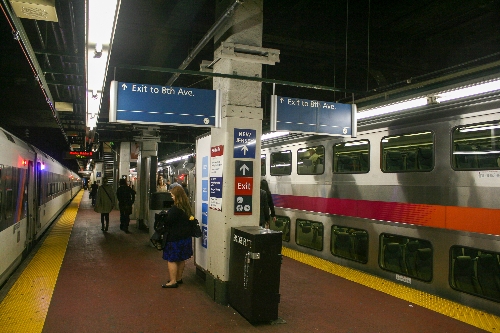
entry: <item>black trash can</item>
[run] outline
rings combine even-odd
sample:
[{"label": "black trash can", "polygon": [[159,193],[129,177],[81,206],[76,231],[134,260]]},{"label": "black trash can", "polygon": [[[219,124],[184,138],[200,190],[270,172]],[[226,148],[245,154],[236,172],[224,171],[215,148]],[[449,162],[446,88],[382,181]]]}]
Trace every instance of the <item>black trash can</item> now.
[{"label": "black trash can", "polygon": [[278,305],[280,301],[280,296],[279,292],[281,261],[282,233],[255,226],[232,228],[231,235],[229,277],[229,304],[250,322],[269,322],[278,319]]}]

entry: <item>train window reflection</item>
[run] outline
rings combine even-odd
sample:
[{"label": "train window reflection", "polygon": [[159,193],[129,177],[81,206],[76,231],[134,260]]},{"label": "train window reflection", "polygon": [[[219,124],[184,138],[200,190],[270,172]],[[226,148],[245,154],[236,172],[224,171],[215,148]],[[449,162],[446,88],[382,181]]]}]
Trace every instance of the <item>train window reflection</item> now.
[{"label": "train window reflection", "polygon": [[320,251],[323,249],[323,237],[324,231],[323,224],[320,222],[311,221],[307,220],[297,219],[296,222],[296,244],[305,247],[313,249]]},{"label": "train window reflection", "polygon": [[500,302],[500,253],[473,248],[457,246],[452,246],[450,250],[450,286],[454,289],[498,302]]},{"label": "train window reflection", "polygon": [[312,175],[323,174],[324,170],[324,146],[316,146],[312,147],[302,148],[297,151],[297,174],[302,175]]},{"label": "train window reflection", "polygon": [[414,172],[431,171],[434,166],[434,152],[433,133],[429,131],[427,132],[412,133],[383,137],[381,141],[382,155],[382,172]]},{"label": "train window reflection", "polygon": [[292,155],[290,150],[285,151],[271,153],[270,170],[270,174],[273,176],[291,175]]},{"label": "train window reflection", "polygon": [[430,242],[425,240],[394,235],[386,234],[381,234],[380,239],[379,260],[379,264],[382,269],[386,270],[420,280],[428,282],[432,281],[433,269],[433,250]]},{"label": "train window reflection", "polygon": [[331,241],[330,248],[333,255],[360,262],[367,263],[368,259],[368,234],[366,230],[351,228],[335,225],[333,225],[331,231]]},{"label": "train window reflection", "polygon": [[14,206],[14,202],[13,190],[11,189],[6,189],[5,194],[6,194],[5,201],[5,206],[6,208],[5,213],[5,217],[6,219],[10,219],[13,215]]},{"label": "train window reflection", "polygon": [[270,225],[270,229],[273,230],[277,231],[282,232],[282,241],[289,242],[290,240],[290,227],[291,221],[289,217],[285,216],[280,216],[276,215],[276,221],[271,220]]},{"label": "train window reflection", "polygon": [[267,155],[263,154],[261,156],[261,176],[265,176],[266,174],[266,156]]},{"label": "train window reflection", "polygon": [[370,142],[367,140],[361,140],[359,141],[353,141],[338,143],[333,146],[333,173],[365,173],[369,172],[370,149]]},{"label": "train window reflection", "polygon": [[455,170],[489,170],[500,169],[500,122],[493,122],[491,123],[476,124],[464,126],[459,126],[453,129],[452,134],[452,165]]}]

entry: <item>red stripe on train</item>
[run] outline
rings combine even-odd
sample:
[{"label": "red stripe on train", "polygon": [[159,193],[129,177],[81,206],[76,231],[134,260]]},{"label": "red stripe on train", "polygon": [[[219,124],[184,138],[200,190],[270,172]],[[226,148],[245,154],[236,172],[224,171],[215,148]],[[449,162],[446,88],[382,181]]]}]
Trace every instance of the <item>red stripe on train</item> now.
[{"label": "red stripe on train", "polygon": [[318,212],[321,213],[363,218],[418,225],[431,227],[500,235],[500,210],[496,209],[445,206],[391,202],[345,199],[282,195],[273,195],[274,203],[276,207]]}]

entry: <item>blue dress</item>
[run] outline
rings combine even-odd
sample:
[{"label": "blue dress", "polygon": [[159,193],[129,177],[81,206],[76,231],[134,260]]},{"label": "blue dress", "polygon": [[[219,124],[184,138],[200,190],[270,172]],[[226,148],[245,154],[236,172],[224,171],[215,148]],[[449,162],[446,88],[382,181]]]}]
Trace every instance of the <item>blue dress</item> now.
[{"label": "blue dress", "polygon": [[168,211],[166,225],[168,230],[168,234],[166,240],[166,245],[163,251],[163,259],[172,262],[177,262],[186,260],[193,256],[192,241],[192,235],[191,222],[186,214],[179,208],[174,206]]}]

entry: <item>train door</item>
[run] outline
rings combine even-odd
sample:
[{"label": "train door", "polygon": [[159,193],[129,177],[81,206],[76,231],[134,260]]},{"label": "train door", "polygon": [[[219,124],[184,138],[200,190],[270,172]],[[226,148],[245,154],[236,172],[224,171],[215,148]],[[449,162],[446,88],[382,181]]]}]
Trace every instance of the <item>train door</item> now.
[{"label": "train door", "polygon": [[34,190],[33,194],[34,198],[33,203],[34,201],[34,207],[33,207],[35,214],[34,212],[35,237],[41,227],[41,216],[40,212],[41,208],[41,192],[42,194],[41,188],[42,180],[41,163],[37,162],[35,171],[34,186]]},{"label": "train door", "polygon": [[34,166],[34,162],[29,160],[28,164],[27,177],[27,185],[26,183],[27,191],[27,215],[26,238],[26,251],[29,252],[34,245],[34,243],[36,232],[36,217],[37,213],[36,196],[35,192],[36,186]]}]

